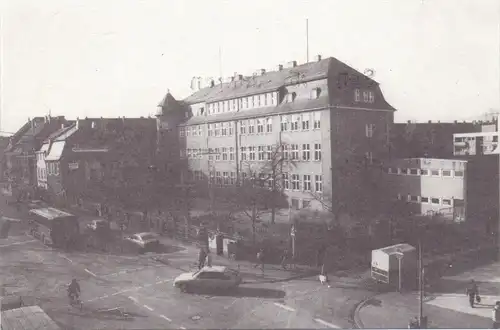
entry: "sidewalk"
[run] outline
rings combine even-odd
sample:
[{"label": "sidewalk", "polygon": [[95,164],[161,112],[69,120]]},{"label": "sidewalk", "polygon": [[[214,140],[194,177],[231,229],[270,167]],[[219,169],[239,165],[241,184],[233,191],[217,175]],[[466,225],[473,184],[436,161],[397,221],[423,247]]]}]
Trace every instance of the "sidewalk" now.
[{"label": "sidewalk", "polygon": [[[491,318],[493,305],[500,299],[500,262],[495,262],[460,274],[443,277],[432,291],[425,296],[423,307],[423,314],[428,317],[429,328],[491,328],[492,324]],[[356,311],[355,319],[358,327],[363,328],[406,328],[410,319],[418,315],[419,309],[419,298],[416,292],[400,294],[395,292],[391,292],[376,296],[360,304]],[[482,301],[475,308],[471,308],[468,303],[468,298],[465,294],[465,289],[472,278],[478,283],[480,296]]]},{"label": "sidewalk", "polygon": [[[293,269],[289,269],[285,270],[278,265],[265,265],[263,274],[260,265],[254,268],[255,264],[249,261],[239,260],[231,260],[224,256],[219,256],[212,252],[212,264],[215,265],[225,266],[235,270],[239,270],[243,277],[243,283],[269,283],[289,281],[295,279],[310,277],[318,275],[318,269],[304,266],[298,266]],[[198,252],[199,250],[196,246],[184,243],[174,239],[165,237],[160,237],[161,244],[183,246],[186,250],[185,256],[193,261],[186,263],[186,258],[179,259],[168,254],[160,255],[153,255],[152,258],[157,261],[177,268],[183,271],[189,272],[197,269]]]}]

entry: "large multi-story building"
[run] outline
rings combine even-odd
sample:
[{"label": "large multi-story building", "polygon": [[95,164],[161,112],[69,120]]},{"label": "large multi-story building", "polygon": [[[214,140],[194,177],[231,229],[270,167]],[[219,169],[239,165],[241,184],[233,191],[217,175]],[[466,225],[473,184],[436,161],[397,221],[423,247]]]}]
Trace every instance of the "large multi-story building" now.
[{"label": "large multi-story building", "polygon": [[318,55],[314,61],[299,65],[294,61],[271,72],[262,69],[250,77],[236,74],[220,83],[211,82],[208,87],[201,88],[182,101],[177,101],[169,93],[159,105],[158,119],[160,135],[170,136],[171,146],[163,144],[169,154],[188,164],[193,179],[202,180],[211,176],[216,185],[233,185],[241,181],[249,168],[263,169],[277,151],[288,165],[280,177],[280,186],[286,194],[290,204],[295,208],[321,208],[322,204],[316,196],[331,200],[335,203],[351,203],[350,199],[343,195],[346,186],[357,188],[359,195],[366,191],[363,176],[348,175],[384,160],[388,155],[390,133],[395,109],[386,101],[378,83],[335,58],[322,59]]}]

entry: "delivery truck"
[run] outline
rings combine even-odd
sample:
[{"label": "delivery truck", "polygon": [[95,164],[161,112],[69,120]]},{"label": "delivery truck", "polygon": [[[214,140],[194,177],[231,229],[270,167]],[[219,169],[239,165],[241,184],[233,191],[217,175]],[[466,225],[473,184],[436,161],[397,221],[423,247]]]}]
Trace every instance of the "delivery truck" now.
[{"label": "delivery truck", "polygon": [[372,278],[377,281],[388,284],[395,285],[403,284],[405,286],[414,285],[415,283],[417,272],[417,252],[416,248],[408,244],[398,244],[378,249],[372,251],[371,272]]}]

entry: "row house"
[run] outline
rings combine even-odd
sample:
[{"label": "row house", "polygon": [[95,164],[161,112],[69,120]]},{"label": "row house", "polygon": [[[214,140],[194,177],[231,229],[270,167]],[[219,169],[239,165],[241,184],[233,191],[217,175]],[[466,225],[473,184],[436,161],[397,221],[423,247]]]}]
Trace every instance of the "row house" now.
[{"label": "row house", "polygon": [[52,197],[64,201],[69,200],[76,202],[79,198],[97,200],[112,199],[126,191],[136,191],[145,185],[145,178],[148,174],[149,168],[154,161],[157,134],[156,129],[156,120],[148,118],[87,118],[77,119],[75,123],[65,129],[55,133],[56,135],[47,147],[42,146],[40,150],[40,157],[44,155],[44,161],[39,161],[40,166],[39,171],[46,183],[41,180],[41,184],[46,186]]},{"label": "row house", "polygon": [[3,161],[4,169],[4,176],[11,184],[10,190],[14,187],[21,190],[33,190],[37,183],[36,160],[35,152],[40,148],[46,138],[59,129],[68,122],[63,116],[57,117],[46,116],[48,117],[37,117],[30,119],[11,137],[8,145],[5,151]]},{"label": "row house", "polygon": [[211,82],[209,86],[201,88],[183,100],[177,101],[169,92],[160,105],[157,113],[159,134],[168,134],[178,150],[170,147],[169,153],[181,162],[185,161],[188,165],[180,177],[201,180],[209,178],[217,185],[233,185],[244,179],[248,168],[257,168],[269,161],[277,152],[288,165],[279,179],[281,188],[287,196],[289,204],[294,208],[322,208],[322,200],[330,200],[336,203],[351,203],[348,198],[343,197],[342,189],[346,184],[358,188],[360,194],[367,193],[363,177],[354,175],[345,176],[346,172],[356,172],[360,168],[375,167],[388,156],[389,137],[395,109],[386,101],[377,82],[336,59],[317,56],[314,61],[299,65],[294,60],[285,66],[279,65],[275,71],[258,70],[252,77],[236,74],[220,83]]}]

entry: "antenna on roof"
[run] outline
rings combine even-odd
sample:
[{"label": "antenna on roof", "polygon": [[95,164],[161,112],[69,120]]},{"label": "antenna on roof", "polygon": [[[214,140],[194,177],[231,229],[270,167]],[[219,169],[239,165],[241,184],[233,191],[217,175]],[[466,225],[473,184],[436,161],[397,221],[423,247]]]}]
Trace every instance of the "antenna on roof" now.
[{"label": "antenna on roof", "polygon": [[306,19],[306,63],[310,62],[309,61],[309,34],[308,23],[308,19]]}]

